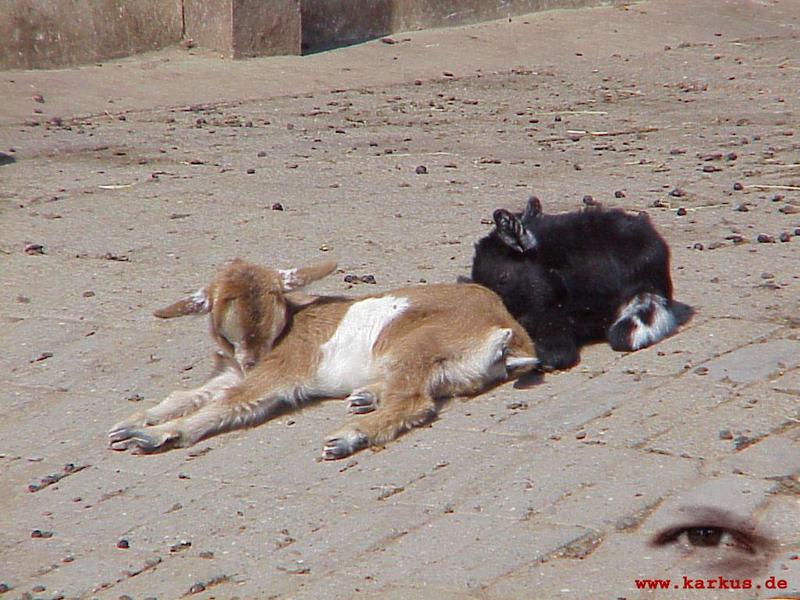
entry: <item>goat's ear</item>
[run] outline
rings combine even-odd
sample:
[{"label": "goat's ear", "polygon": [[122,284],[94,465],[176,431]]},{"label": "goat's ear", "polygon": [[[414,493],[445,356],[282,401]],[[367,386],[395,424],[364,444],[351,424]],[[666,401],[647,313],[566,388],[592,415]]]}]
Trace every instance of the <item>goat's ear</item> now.
[{"label": "goat's ear", "polygon": [[202,288],[193,294],[182,299],[166,307],[154,311],[154,316],[165,319],[194,314],[207,314],[211,309],[212,304],[208,288]]},{"label": "goat's ear", "polygon": [[542,214],[542,205],[540,200],[535,196],[530,196],[525,209],[521,218],[522,222],[526,223],[536,218]]},{"label": "goat's ear", "polygon": [[517,252],[522,253],[537,248],[537,241],[534,235],[526,229],[518,217],[508,211],[503,209],[499,209],[494,212],[493,217],[499,238],[511,249]]},{"label": "goat's ear", "polygon": [[295,269],[277,270],[282,280],[284,291],[291,291],[307,285],[312,282],[321,279],[334,271],[338,266],[335,261],[326,261],[309,266]]},{"label": "goat's ear", "polygon": [[305,293],[301,291],[294,291],[286,294],[285,297],[289,304],[296,308],[301,308],[309,305],[318,300],[320,296]]}]

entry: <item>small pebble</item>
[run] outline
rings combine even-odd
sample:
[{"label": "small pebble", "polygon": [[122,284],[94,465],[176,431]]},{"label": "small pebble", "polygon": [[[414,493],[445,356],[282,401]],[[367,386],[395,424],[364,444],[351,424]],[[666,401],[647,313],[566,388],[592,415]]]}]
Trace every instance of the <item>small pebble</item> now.
[{"label": "small pebble", "polygon": [[704,251],[704,245],[701,243],[696,243],[693,245],[693,249],[702,251],[703,249]]},{"label": "small pebble", "polygon": [[675,188],[669,192],[669,195],[673,197],[684,197],[687,195],[686,191],[680,188]]},{"label": "small pebble", "polygon": [[747,204],[740,204],[735,207],[736,212],[749,212],[749,208]]},{"label": "small pebble", "polygon": [[725,159],[728,161],[733,161],[737,159],[738,157],[737,153],[733,152],[731,152],[725,155]]},{"label": "small pebble", "polygon": [[575,436],[575,438],[579,440],[584,439],[585,439],[587,435],[585,431],[579,431]]},{"label": "small pebble", "polygon": [[189,590],[190,595],[191,594],[196,594],[205,591],[206,588],[204,584],[203,584],[199,582],[193,584]]},{"label": "small pebble", "polygon": [[13,589],[9,584],[5,583],[0,583],[0,594],[5,593]]},{"label": "small pebble", "polygon": [[756,240],[760,243],[774,243],[775,241],[774,237],[766,234],[759,234]]},{"label": "small pebble", "polygon": [[626,197],[625,192],[621,190],[618,190],[614,192],[614,197],[617,198],[624,198]]},{"label": "small pebble", "polygon": [[128,549],[130,546],[129,541],[126,539],[121,539],[117,541],[116,547],[120,549]]},{"label": "small pebble", "polygon": [[95,296],[95,292],[91,291],[85,291],[82,293],[82,297],[86,298],[90,298]]},{"label": "small pebble", "polygon": [[771,201],[775,202],[779,202],[784,200],[784,196],[780,194],[776,194],[772,196]]},{"label": "small pebble", "polygon": [[267,152],[265,151],[260,151],[257,153],[257,157],[262,158],[267,156]]},{"label": "small pebble", "polygon": [[706,367],[696,367],[698,368],[694,369],[694,373],[698,375],[706,375],[709,371],[710,370]]},{"label": "small pebble", "polygon": [[423,175],[428,173],[427,167],[423,165],[420,165],[416,167],[415,172],[417,175]]},{"label": "small pebble", "polygon": [[684,216],[688,213],[687,212],[686,208],[682,207],[681,207],[677,209],[676,214],[679,216]]},{"label": "small pebble", "polygon": [[46,587],[43,585],[39,584],[32,587],[31,590],[36,593],[40,593],[45,591]]},{"label": "small pebble", "polygon": [[724,440],[729,440],[733,439],[733,436],[732,432],[728,429],[724,429],[719,431],[719,439]]},{"label": "small pebble", "polygon": [[30,243],[25,245],[24,252],[29,255],[41,255],[45,254],[44,246],[42,244],[34,243]]},{"label": "small pebble", "polygon": [[281,203],[277,202],[271,205],[271,210],[279,211],[283,211],[284,209],[283,205]]},{"label": "small pebble", "polygon": [[45,103],[45,101],[44,97],[40,94],[37,94],[32,97],[32,98],[35,102],[40,103]]},{"label": "small pebble", "polygon": [[49,531],[45,531],[37,529],[34,529],[31,533],[31,538],[38,539],[48,539],[53,537],[53,532]]},{"label": "small pebble", "polygon": [[733,190],[736,191],[740,191],[744,189],[744,188],[743,184],[739,182],[735,182],[733,185]]},{"label": "small pebble", "polygon": [[376,280],[374,276],[375,275],[365,275],[360,277],[360,281],[363,283],[368,284],[376,284]]},{"label": "small pebble", "polygon": [[789,242],[791,239],[791,235],[787,232],[782,232],[779,237],[780,242]]},{"label": "small pebble", "polygon": [[248,173],[246,174],[255,174],[255,172],[256,172],[254,168],[248,168],[246,172]]},{"label": "small pebble", "polygon": [[582,199],[583,204],[587,206],[597,206],[599,203],[590,195],[584,195]]}]

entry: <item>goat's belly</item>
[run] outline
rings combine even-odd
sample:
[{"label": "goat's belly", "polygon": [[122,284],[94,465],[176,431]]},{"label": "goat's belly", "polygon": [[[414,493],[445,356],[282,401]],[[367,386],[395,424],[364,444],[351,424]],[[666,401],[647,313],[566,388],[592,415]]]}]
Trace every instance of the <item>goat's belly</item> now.
[{"label": "goat's belly", "polygon": [[378,376],[378,368],[377,361],[373,354],[373,348],[379,336],[385,328],[408,309],[410,302],[405,297],[386,296],[377,298],[371,298],[354,303],[345,314],[332,336],[320,348],[322,356],[315,375],[315,386],[321,395],[338,396],[346,395],[358,388],[374,383]]}]

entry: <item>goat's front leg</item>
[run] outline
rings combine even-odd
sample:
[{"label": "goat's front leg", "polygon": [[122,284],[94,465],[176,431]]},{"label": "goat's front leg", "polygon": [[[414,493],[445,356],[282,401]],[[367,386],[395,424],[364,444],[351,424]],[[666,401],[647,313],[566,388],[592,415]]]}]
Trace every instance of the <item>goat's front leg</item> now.
[{"label": "goat's front leg", "polygon": [[120,450],[129,449],[138,454],[159,452],[178,447],[188,447],[201,440],[223,432],[255,426],[287,412],[296,406],[299,395],[293,388],[264,390],[257,384],[246,378],[237,386],[226,389],[211,401],[190,414],[151,426],[130,427],[117,431],[112,439],[112,448]]},{"label": "goat's front leg", "polygon": [[244,375],[238,364],[228,356],[216,352],[215,357],[215,366],[211,376],[202,386],[192,390],[180,390],[173,392],[157,405],[143,411],[138,411],[127,418],[115,424],[110,430],[108,434],[112,448],[116,442],[127,439],[127,430],[156,425],[189,414],[210,403],[222,397],[226,391],[237,385],[243,379]]},{"label": "goat's front leg", "polygon": [[523,323],[529,331],[533,331],[534,344],[536,355],[541,363],[541,368],[546,371],[567,369],[576,365],[579,361],[579,351],[572,322],[569,317],[561,311],[552,311],[545,314],[541,321],[528,328],[526,323]]},{"label": "goat's front leg", "polygon": [[429,421],[435,417],[437,410],[433,398],[426,392],[387,392],[381,399],[381,405],[373,412],[355,419],[328,437],[322,452],[323,460],[333,460],[343,458],[369,446],[384,444],[394,439],[402,432]]}]

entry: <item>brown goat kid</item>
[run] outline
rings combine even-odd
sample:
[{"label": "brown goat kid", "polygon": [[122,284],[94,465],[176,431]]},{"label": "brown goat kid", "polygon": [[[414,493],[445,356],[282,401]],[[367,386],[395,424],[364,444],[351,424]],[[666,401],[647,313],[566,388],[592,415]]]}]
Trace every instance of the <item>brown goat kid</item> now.
[{"label": "brown goat kid", "polygon": [[[340,459],[368,446],[385,444],[402,432],[432,419],[438,411],[437,400],[474,394],[538,366],[529,334],[508,313],[499,297],[485,287],[469,284],[442,284],[404,288],[359,298],[296,296],[288,292],[334,270],[330,263],[280,272],[234,260],[204,291],[157,312],[162,317],[211,311],[213,335],[228,354],[218,356],[216,371],[208,382],[196,390],[174,392],[158,405],[114,425],[108,436],[113,449],[147,453],[188,446],[218,433],[255,426],[313,399],[346,398],[353,419],[325,440],[323,459]],[[250,336],[258,329],[258,342]],[[247,282],[263,282],[253,287]]]}]

